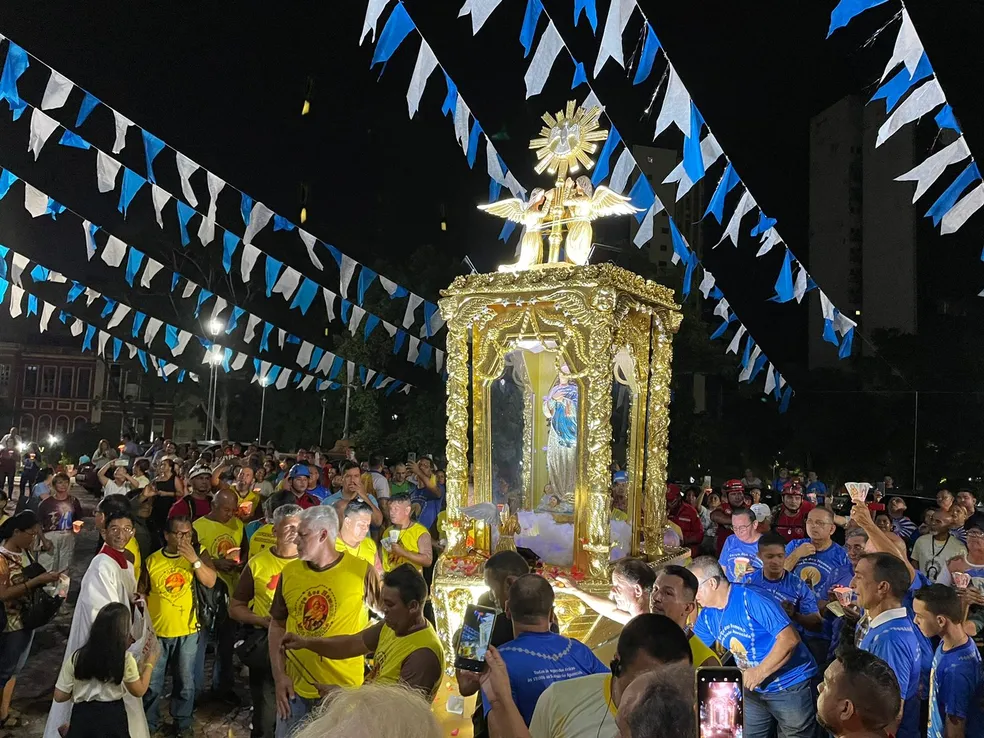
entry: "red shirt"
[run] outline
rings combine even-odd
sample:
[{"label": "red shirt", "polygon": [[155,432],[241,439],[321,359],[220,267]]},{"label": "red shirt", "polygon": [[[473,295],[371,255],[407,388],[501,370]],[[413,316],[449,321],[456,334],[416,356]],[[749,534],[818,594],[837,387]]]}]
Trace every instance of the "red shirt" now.
[{"label": "red shirt", "polygon": [[187,495],[173,504],[168,513],[168,519],[180,516],[189,517],[194,521],[199,518],[207,516],[211,510],[211,502],[207,499],[200,499]]},{"label": "red shirt", "polygon": [[698,511],[692,506],[685,502],[681,502],[676,512],[670,515],[670,520],[680,527],[684,539],[692,539],[697,542],[690,545],[692,555],[696,555],[696,552],[703,538],[703,528]]},{"label": "red shirt", "polygon": [[[718,524],[716,539],[716,553],[719,557],[725,541],[733,532],[730,525]],[[722,502],[718,509],[719,509],[726,513],[731,514],[731,505],[727,502]]]},{"label": "red shirt", "polygon": [[294,495],[293,505],[294,503],[303,509],[320,506],[321,502],[318,498],[306,492],[299,496]]},{"label": "red shirt", "polygon": [[775,532],[779,534],[788,542],[807,537],[805,527],[807,515],[815,506],[811,503],[807,501],[803,501],[797,513],[793,515],[789,515],[783,506],[780,506],[778,518],[773,522],[773,528]]}]

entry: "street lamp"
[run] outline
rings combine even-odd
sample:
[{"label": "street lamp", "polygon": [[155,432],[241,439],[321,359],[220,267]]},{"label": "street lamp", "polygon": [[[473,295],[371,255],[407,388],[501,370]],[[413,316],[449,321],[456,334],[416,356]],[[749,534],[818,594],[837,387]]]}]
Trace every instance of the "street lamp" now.
[{"label": "street lamp", "polygon": [[270,383],[269,375],[265,375],[259,379],[262,388],[261,401],[261,408],[257,441],[257,445],[262,443],[262,432],[264,419],[265,403],[265,396],[266,390]]},{"label": "street lamp", "polygon": [[207,352],[206,357],[210,365],[209,396],[207,404],[206,433],[206,440],[212,440],[211,437],[215,430],[214,417],[215,407],[217,396],[217,385],[218,367],[222,362],[224,358],[222,348],[215,343]]},{"label": "street lamp", "polygon": [[324,440],[323,440],[325,417],[327,402],[327,396],[322,395],[321,400],[322,409],[320,430],[319,439],[319,447],[324,445]]}]

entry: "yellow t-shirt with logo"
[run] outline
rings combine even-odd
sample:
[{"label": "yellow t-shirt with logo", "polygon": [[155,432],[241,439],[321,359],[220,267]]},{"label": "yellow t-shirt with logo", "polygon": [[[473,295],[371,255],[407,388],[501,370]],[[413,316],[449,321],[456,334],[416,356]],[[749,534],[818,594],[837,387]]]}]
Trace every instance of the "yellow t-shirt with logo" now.
[{"label": "yellow t-shirt with logo", "polygon": [[[317,571],[301,560],[290,561],[281,573],[280,588],[287,611],[286,631],[306,637],[321,638],[359,633],[368,626],[368,611],[364,602],[365,582],[369,566],[366,562],[354,556],[343,554],[339,561],[327,570]],[[295,692],[300,697],[313,700],[319,696],[311,681],[345,687],[358,687],[363,683],[364,661],[362,657],[336,660],[330,660],[308,650],[291,650],[285,660],[287,674],[292,680]]]},{"label": "yellow t-shirt with logo", "polygon": [[336,550],[342,552],[350,554],[365,561],[374,567],[378,550],[375,541],[368,537],[368,536],[361,541],[358,547],[352,547],[346,544],[340,534],[336,539]]},{"label": "yellow t-shirt with logo", "polygon": [[704,664],[709,658],[712,659],[711,666],[720,666],[720,660],[717,654],[707,646],[694,634],[690,634],[689,639],[689,643],[693,659],[693,666],[696,668]]},{"label": "yellow t-shirt with logo", "polygon": [[283,558],[276,555],[269,548],[250,558],[248,565],[253,581],[253,599],[249,604],[250,610],[259,617],[268,617],[273,600],[283,569],[297,557]]},{"label": "yellow t-shirt with logo", "polygon": [[271,548],[276,544],[276,536],[275,536],[272,523],[266,523],[255,530],[249,540],[249,548],[251,557],[255,556],[262,552]]},{"label": "yellow t-shirt with logo", "polygon": [[[400,637],[387,625],[382,626],[377,647],[373,659],[373,667],[365,680],[382,684],[399,684],[403,662],[415,651],[425,649],[432,651],[440,662],[440,673],[443,674],[445,664],[443,647],[434,628],[428,622],[424,628],[413,633]],[[433,700],[441,680],[439,676],[428,699]]]},{"label": "yellow t-shirt with logo", "polygon": [[248,521],[253,518],[257,510],[259,510],[262,500],[261,496],[257,492],[253,490],[248,491],[245,495],[239,495],[238,491],[234,489],[237,495],[237,517],[243,521]]},{"label": "yellow t-shirt with logo", "polygon": [[131,537],[124,549],[132,554],[134,558],[133,567],[134,565],[134,575],[137,582],[139,582],[142,570],[142,556],[135,536],[131,536]]},{"label": "yellow t-shirt with logo", "polygon": [[[407,551],[411,553],[419,553],[419,541],[422,535],[428,533],[427,529],[419,523],[414,523],[406,529],[400,529],[393,526],[388,527],[383,533],[382,540],[388,538],[391,530],[399,530],[399,536],[397,543]],[[382,563],[385,572],[389,572],[405,563],[411,563],[418,571],[422,572],[423,568],[399,556],[395,556],[384,547]]]},{"label": "yellow t-shirt with logo", "polygon": [[[227,554],[230,550],[243,547],[244,527],[242,520],[234,517],[226,524],[211,520],[206,517],[201,517],[194,521],[193,526],[198,535],[199,542],[202,549],[206,551],[213,560],[227,558]],[[217,571],[218,577],[224,581],[228,588],[230,595],[235,592],[238,581],[238,572],[225,572]]]},{"label": "yellow t-shirt with logo", "polygon": [[147,604],[154,630],[158,637],[175,638],[190,635],[197,631],[197,617],[193,592],[194,569],[189,561],[179,554],[171,555],[160,549],[147,558],[146,565],[149,581],[149,593],[147,599]]}]

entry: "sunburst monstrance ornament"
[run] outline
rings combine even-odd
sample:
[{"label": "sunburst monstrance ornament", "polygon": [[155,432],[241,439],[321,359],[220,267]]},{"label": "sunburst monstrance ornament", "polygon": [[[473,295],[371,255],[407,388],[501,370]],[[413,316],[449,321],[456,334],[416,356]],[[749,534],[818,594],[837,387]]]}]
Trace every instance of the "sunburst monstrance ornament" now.
[{"label": "sunburst monstrance ornament", "polygon": [[589,171],[594,165],[594,161],[588,156],[595,153],[597,147],[595,142],[606,141],[609,132],[599,128],[600,107],[594,106],[586,110],[573,101],[568,101],[566,111],[558,112],[555,116],[547,112],[541,117],[546,124],[541,130],[541,136],[530,141],[530,149],[535,150],[538,161],[535,171],[540,175],[545,171],[552,175],[556,174],[558,182],[562,182],[568,173],[577,173],[582,166]]}]

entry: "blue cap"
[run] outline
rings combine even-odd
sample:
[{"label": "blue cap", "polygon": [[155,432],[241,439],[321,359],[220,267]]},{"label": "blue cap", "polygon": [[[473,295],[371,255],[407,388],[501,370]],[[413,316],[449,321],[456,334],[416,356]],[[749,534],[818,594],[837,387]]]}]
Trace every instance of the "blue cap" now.
[{"label": "blue cap", "polygon": [[616,471],[613,476],[613,483],[628,483],[628,475],[626,471]]},{"label": "blue cap", "polygon": [[91,459],[88,455],[84,455],[79,458],[79,463],[82,464],[90,463]]},{"label": "blue cap", "polygon": [[296,464],[290,469],[289,476],[290,479],[294,479],[300,477],[310,477],[310,470],[306,464]]}]

